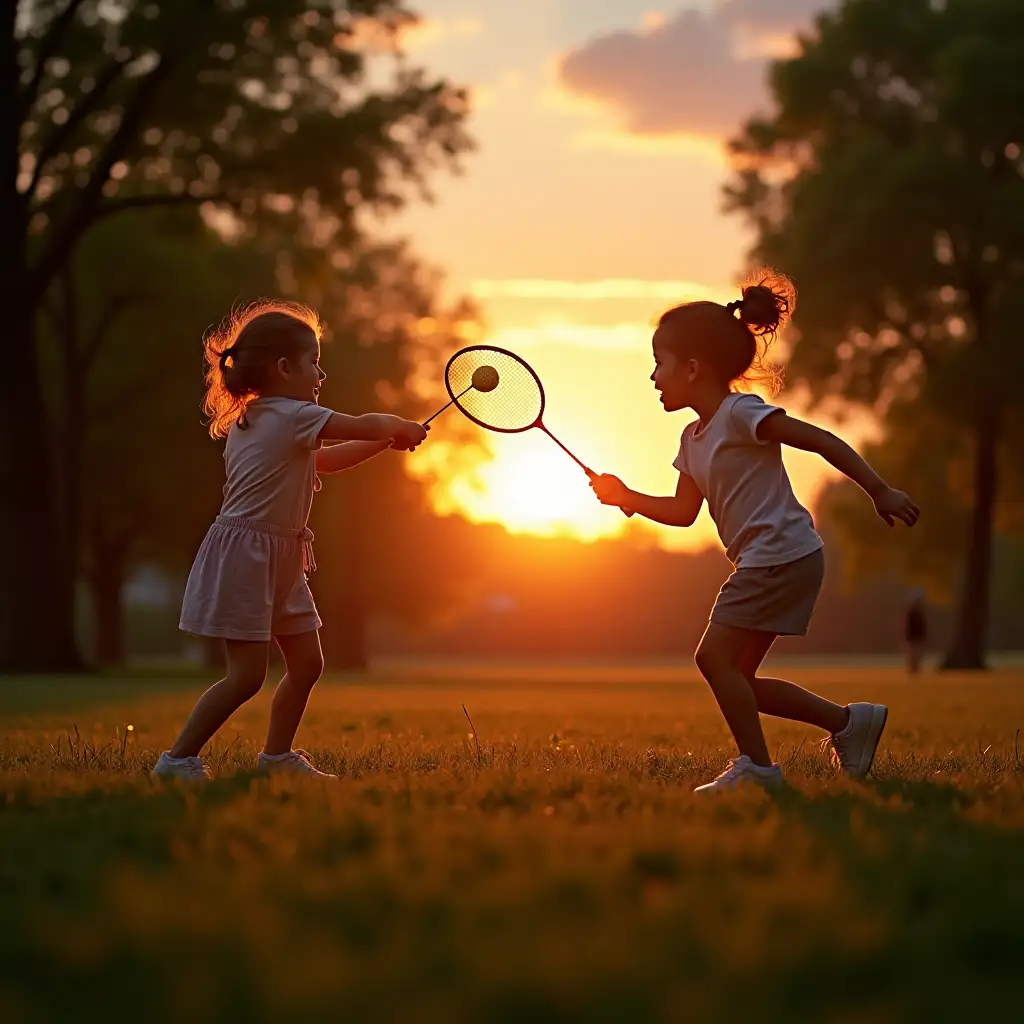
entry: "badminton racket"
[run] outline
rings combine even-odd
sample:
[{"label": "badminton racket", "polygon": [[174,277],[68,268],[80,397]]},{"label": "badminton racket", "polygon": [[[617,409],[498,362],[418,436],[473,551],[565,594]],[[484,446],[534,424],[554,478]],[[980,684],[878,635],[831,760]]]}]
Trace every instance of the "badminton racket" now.
[{"label": "badminton racket", "polygon": [[[454,354],[446,365],[445,382],[450,401],[427,420],[424,427],[453,404],[470,420],[483,428],[501,433],[520,433],[535,428],[542,431],[592,479],[598,476],[545,426],[543,419],[546,403],[544,388],[538,375],[525,360],[510,351],[496,347],[480,345],[464,348]],[[624,515],[633,516],[633,511],[622,509]]]}]

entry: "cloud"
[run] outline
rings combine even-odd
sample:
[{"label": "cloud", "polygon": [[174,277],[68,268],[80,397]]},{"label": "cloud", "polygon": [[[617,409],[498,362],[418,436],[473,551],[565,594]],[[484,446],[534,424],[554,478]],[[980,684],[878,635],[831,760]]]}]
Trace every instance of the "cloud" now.
[{"label": "cloud", "polygon": [[614,109],[624,131],[637,134],[662,134],[678,132],[719,135],[729,134],[751,111],[751,98],[762,94],[763,61],[735,60],[731,27],[721,18],[686,9],[661,25],[644,32],[619,31],[593,40],[564,57],[559,68],[560,84],[570,92]]},{"label": "cloud", "polygon": [[827,0],[722,0],[710,13],[687,8],[666,19],[646,19],[642,29],[620,31],[598,37],[563,55],[557,67],[558,84],[570,95],[613,114],[621,131],[636,136],[693,135],[721,138],[732,135],[753,114],[767,105],[765,53],[776,53],[795,30],[808,24],[812,15],[827,5]]}]

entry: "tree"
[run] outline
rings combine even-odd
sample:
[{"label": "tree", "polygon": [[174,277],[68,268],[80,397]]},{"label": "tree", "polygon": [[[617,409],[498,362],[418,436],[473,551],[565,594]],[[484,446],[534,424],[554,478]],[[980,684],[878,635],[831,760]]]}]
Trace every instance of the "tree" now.
[{"label": "tree", "polygon": [[[243,288],[253,295],[274,291],[274,261],[250,243],[224,244],[193,209],[134,211],[99,226],[86,237],[62,275],[76,300],[54,312],[54,329],[40,337],[44,362],[65,370],[54,374],[50,398],[52,420],[64,439],[55,460],[63,513],[82,517],[80,523],[62,523],[62,561],[75,565],[91,592],[96,631],[93,652],[99,664],[120,664],[124,655],[121,596],[127,576],[143,560],[180,572],[186,566],[216,510],[223,479],[222,462],[201,425],[201,338],[206,328],[224,315]],[[81,347],[89,359],[74,358]]]},{"label": "tree", "polygon": [[[899,576],[924,587],[935,602],[948,603],[955,591],[961,554],[955,541],[970,520],[972,459],[970,440],[949,417],[918,402],[896,403],[885,414],[883,439],[867,446],[864,454],[885,478],[900,481],[929,512],[909,534],[879,530],[876,513],[857,487],[845,479],[829,486],[819,500],[819,515],[835,530],[843,552],[844,575],[848,583],[858,584],[871,576]],[[989,621],[996,626],[1024,607],[1024,578],[1021,573],[1024,467],[1009,443],[1002,447],[999,474],[1001,483],[994,511],[992,614]],[[1007,436],[1020,437],[1019,426],[1010,425]]]},{"label": "tree", "polygon": [[[93,649],[100,664],[119,664],[125,655],[121,595],[129,573],[143,563],[156,563],[177,574],[185,572],[218,506],[223,480],[221,445],[211,442],[201,421],[201,338],[205,328],[220,319],[233,304],[282,291],[282,280],[303,299],[316,303],[329,326],[322,359],[330,374],[324,399],[352,409],[396,408],[412,416],[441,388],[440,364],[457,344],[455,333],[475,329],[475,311],[464,301],[445,309],[439,298],[440,280],[399,244],[366,244],[344,251],[296,248],[279,257],[268,238],[226,243],[192,210],[134,211],[98,227],[84,241],[69,272],[76,301],[56,309],[43,340],[44,365],[70,367],[82,336],[92,357],[80,376],[52,375],[53,420],[70,440],[60,451],[58,480],[77,479],[84,527],[80,558],[91,594],[96,630]],[[397,538],[416,532],[418,516],[427,514],[420,486],[404,474],[404,461],[392,455],[332,481],[316,504],[327,506],[317,550],[323,572],[315,577],[331,627],[325,644],[335,663],[358,666],[364,660],[365,624],[371,612],[415,613],[412,603],[402,604],[401,564],[390,556]]]},{"label": "tree", "polygon": [[[793,274],[802,290],[788,372],[818,400],[835,395],[873,408],[882,417],[897,402],[902,422],[915,416],[958,424],[956,445],[965,440],[970,467],[956,626],[946,665],[979,669],[985,662],[994,519],[999,490],[998,468],[1016,406],[1016,382],[1024,361],[1017,334],[1024,308],[1024,81],[1018,73],[1024,57],[1024,9],[1009,0],[847,0],[836,12],[819,15],[815,33],[801,38],[797,56],[774,64],[770,82],[778,110],[772,118],[752,120],[732,146],[738,171],[726,194],[730,207],[745,213],[758,232],[755,256]],[[948,453],[932,444],[927,458],[943,462]]]},{"label": "tree", "polygon": [[7,314],[6,367],[0,386],[0,666],[9,669],[65,669],[79,664],[72,630],[72,572],[53,543],[61,519],[53,455],[60,442],[47,415],[37,336],[37,318],[78,244],[98,222],[131,209],[173,205],[200,206],[241,235],[277,229],[283,237],[344,247],[361,236],[360,211],[388,212],[402,205],[436,167],[450,165],[467,147],[464,94],[398,59],[390,82],[376,89],[367,75],[370,56],[396,46],[398,34],[415,17],[397,0],[115,0],[25,0],[0,6],[0,217],[5,225],[0,272]]}]

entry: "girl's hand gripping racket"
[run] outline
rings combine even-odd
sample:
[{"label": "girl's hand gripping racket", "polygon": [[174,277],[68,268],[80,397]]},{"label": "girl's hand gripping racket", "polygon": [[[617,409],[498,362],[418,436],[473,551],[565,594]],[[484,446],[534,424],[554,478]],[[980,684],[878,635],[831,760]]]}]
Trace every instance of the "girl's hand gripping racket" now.
[{"label": "girl's hand gripping racket", "polygon": [[[456,352],[448,362],[445,373],[445,381],[450,402],[427,420],[424,426],[453,404],[474,423],[486,429],[503,433],[516,433],[535,428],[542,430],[593,480],[598,476],[544,426],[545,393],[538,375],[522,358],[505,349],[484,345],[468,347]],[[624,515],[633,516],[633,511],[622,509]]]}]

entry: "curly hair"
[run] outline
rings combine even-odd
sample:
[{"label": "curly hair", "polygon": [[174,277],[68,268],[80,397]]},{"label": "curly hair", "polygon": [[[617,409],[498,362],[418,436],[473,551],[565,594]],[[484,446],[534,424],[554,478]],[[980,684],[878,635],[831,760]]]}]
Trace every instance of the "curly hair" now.
[{"label": "curly hair", "polygon": [[218,327],[207,333],[203,340],[206,366],[203,409],[207,416],[209,433],[213,438],[224,437],[233,423],[245,428],[247,407],[266,387],[268,373],[279,358],[295,358],[311,341],[320,342],[322,326],[316,311],[300,304],[276,300],[259,300],[232,312]]},{"label": "curly hair", "polygon": [[775,395],[781,388],[781,375],[778,367],[767,359],[770,347],[795,310],[797,295],[793,282],[786,276],[770,268],[762,268],[748,277],[742,288],[742,297],[726,305],[705,301],[686,303],[673,307],[660,316],[657,328],[675,349],[706,359],[724,383],[744,389],[760,383]]}]

